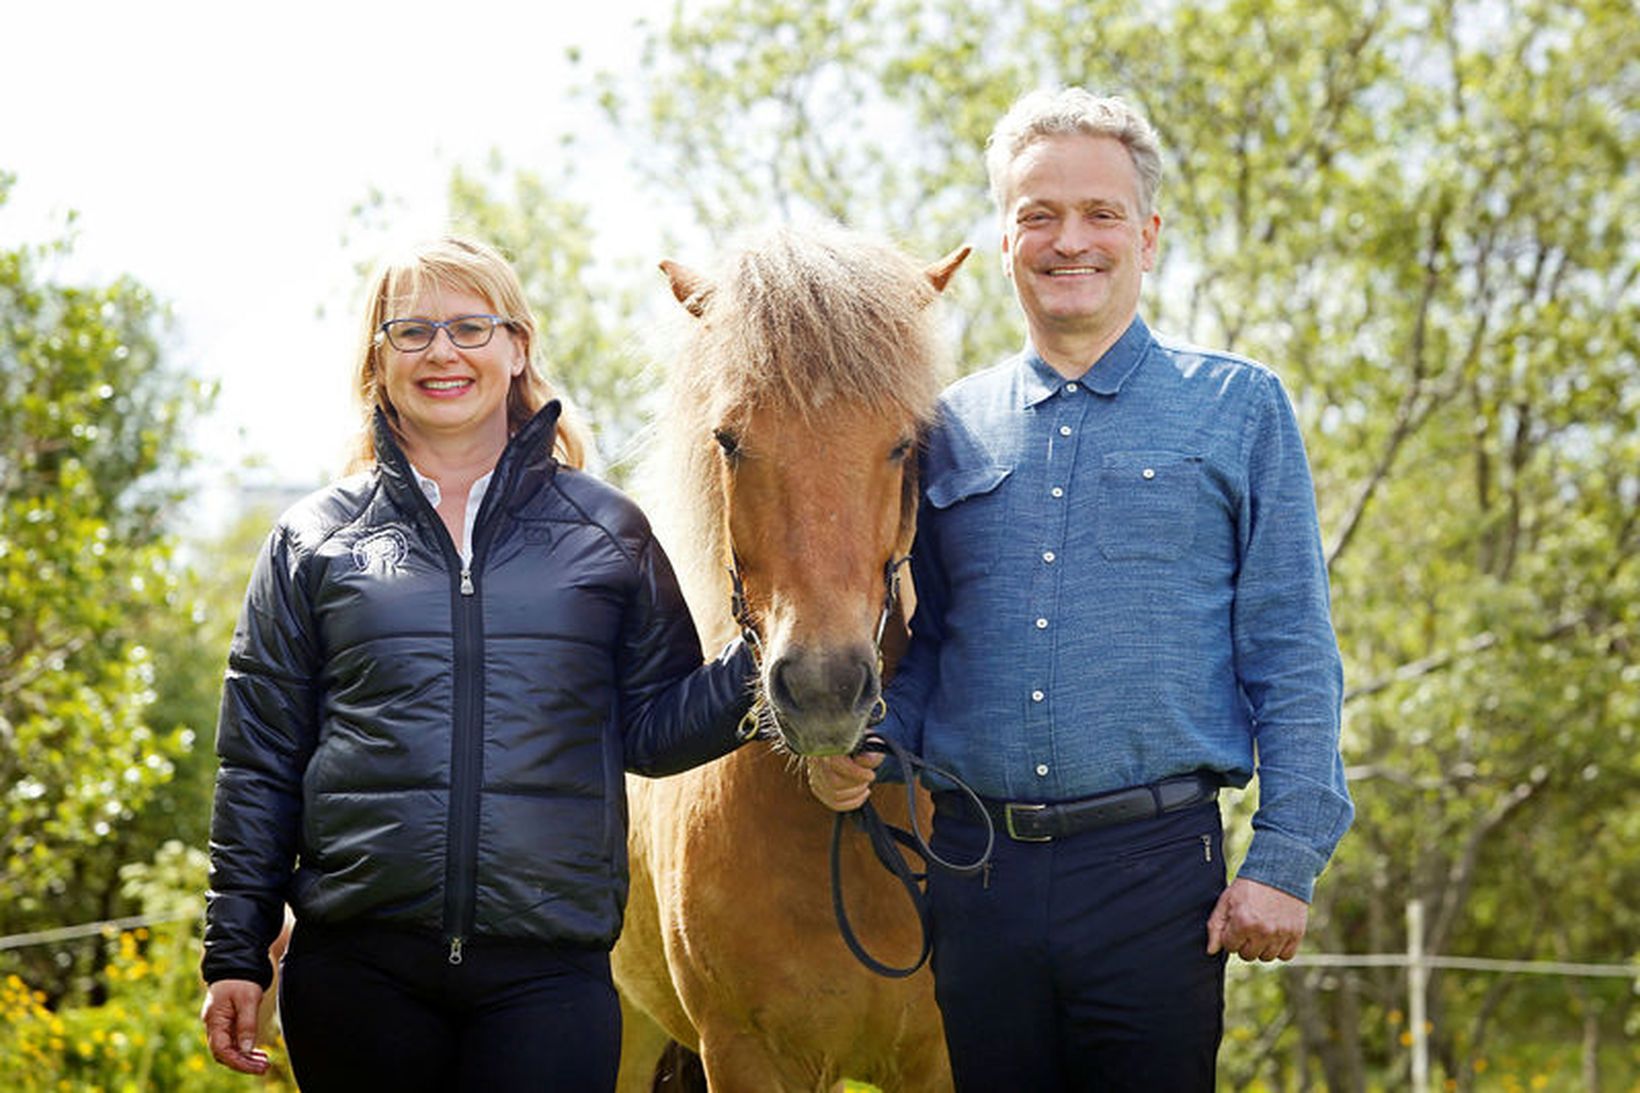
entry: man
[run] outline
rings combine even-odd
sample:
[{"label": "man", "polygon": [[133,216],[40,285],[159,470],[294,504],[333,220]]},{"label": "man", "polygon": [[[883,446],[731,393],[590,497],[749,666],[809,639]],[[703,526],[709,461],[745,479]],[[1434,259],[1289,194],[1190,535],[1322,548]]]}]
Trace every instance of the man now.
[{"label": "man", "polygon": [[[1022,353],[947,390],[923,460],[923,500],[913,566],[918,598],[911,646],[889,693],[888,733],[969,783],[985,800],[999,832],[992,866],[984,876],[931,878],[936,988],[959,1089],[1211,1090],[1222,1021],[1225,954],[1256,960],[1291,959],[1303,935],[1313,884],[1354,815],[1337,752],[1342,683],[1309,470],[1293,412],[1276,376],[1254,361],[1159,340],[1137,314],[1142,276],[1153,267],[1162,220],[1154,207],[1162,167],[1154,130],[1125,103],[1074,89],[1028,94],[1001,120],[987,147],[991,188],[1002,218],[1001,254],[1030,337]],[[1217,788],[1246,785],[1256,768],[1261,788],[1250,850],[1233,883],[1225,885]],[[878,756],[811,761],[810,787],[831,808],[856,808],[869,794]],[[945,856],[973,858],[985,832],[958,795],[936,793],[935,843]]]}]

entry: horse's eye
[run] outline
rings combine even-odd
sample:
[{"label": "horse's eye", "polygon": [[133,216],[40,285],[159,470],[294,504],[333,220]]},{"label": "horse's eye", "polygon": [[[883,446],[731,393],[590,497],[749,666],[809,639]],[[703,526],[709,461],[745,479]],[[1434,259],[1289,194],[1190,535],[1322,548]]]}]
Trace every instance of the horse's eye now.
[{"label": "horse's eye", "polygon": [[897,462],[903,460],[909,453],[912,447],[913,442],[909,437],[900,441],[892,450],[889,457],[890,461]]},{"label": "horse's eye", "polygon": [[714,438],[727,456],[732,458],[738,455],[740,443],[738,438],[728,430],[718,429],[713,432]]}]

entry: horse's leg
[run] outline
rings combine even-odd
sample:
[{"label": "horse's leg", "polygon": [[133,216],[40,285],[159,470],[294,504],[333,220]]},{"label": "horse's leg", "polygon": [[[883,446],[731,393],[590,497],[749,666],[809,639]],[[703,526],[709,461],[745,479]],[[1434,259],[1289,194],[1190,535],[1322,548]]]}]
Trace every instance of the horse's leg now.
[{"label": "horse's leg", "polygon": [[657,1066],[671,1038],[648,1015],[622,995],[620,999],[622,1022],[620,1066],[617,1081],[617,1093],[650,1093],[654,1086]]},{"label": "horse's leg", "polygon": [[805,1082],[783,1071],[769,1053],[769,1045],[754,1033],[730,1029],[715,1031],[708,1028],[701,1028],[701,1059],[710,1093],[799,1093],[813,1088],[813,1082]]}]

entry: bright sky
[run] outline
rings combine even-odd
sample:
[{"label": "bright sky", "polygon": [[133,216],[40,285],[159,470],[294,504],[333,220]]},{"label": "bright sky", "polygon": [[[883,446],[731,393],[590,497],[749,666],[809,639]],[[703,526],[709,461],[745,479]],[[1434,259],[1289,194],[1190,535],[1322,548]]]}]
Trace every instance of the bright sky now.
[{"label": "bright sky", "polygon": [[[194,440],[213,466],[234,467],[250,456],[267,460],[263,478],[313,485],[335,472],[354,418],[345,380],[354,336],[354,262],[364,256],[341,245],[353,208],[375,187],[406,202],[395,234],[419,240],[443,228],[444,192],[453,165],[479,166],[494,148],[513,166],[550,169],[563,133],[577,133],[584,178],[596,176],[597,190],[574,196],[599,208],[630,194],[628,155],[586,99],[569,96],[568,87],[600,68],[631,67],[639,53],[638,17],[667,18],[668,0],[427,3],[422,0],[292,0],[276,5],[169,0],[146,3],[81,0],[0,0],[5,59],[0,64],[0,168],[18,175],[9,203],[0,210],[0,247],[56,238],[70,209],[79,214],[70,280],[102,280],[128,272],[170,303],[177,319],[175,360],[222,385],[216,412]],[[571,45],[584,51],[579,69],[564,59]]]}]

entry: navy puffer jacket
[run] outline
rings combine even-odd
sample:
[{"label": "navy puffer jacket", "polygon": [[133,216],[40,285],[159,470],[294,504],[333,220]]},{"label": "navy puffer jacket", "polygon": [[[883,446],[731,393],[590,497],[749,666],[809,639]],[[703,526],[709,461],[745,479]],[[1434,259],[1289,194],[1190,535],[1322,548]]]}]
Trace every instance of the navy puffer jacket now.
[{"label": "navy puffer jacket", "polygon": [[515,435],[498,462],[475,525],[470,572],[382,419],[377,422],[378,467],[307,497],[282,516],[258,560],[231,648],[220,717],[203,977],[271,982],[267,953],[289,901],[301,921],[394,923],[443,937],[458,960],[462,943],[474,935],[607,948],[619,933],[627,890],[624,771],[664,776],[733,750],[738,721],[750,705],[751,653],[737,644],[703,667],[697,635],[668,562],[640,511],[617,490],[550,458],[559,405],[552,403]]}]

